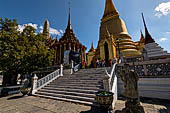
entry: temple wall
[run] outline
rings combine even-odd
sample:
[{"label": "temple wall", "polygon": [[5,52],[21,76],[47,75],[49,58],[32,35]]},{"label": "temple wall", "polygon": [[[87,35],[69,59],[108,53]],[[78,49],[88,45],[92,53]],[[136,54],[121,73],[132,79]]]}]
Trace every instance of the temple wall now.
[{"label": "temple wall", "polygon": [[[138,84],[139,91],[139,95],[142,97],[157,98],[162,99],[166,99],[170,100],[170,77],[168,78],[158,78],[154,77],[152,78],[148,78],[144,77],[146,78],[140,78]],[[118,78],[118,94],[121,95],[124,91],[124,85],[120,78]]]}]

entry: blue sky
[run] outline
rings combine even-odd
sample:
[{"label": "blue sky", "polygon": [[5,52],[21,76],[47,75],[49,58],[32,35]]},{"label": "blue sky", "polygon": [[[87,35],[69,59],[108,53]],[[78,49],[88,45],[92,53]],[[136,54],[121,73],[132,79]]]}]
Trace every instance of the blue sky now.
[{"label": "blue sky", "polygon": [[[145,18],[149,31],[158,44],[170,53],[170,4],[169,0],[113,0],[116,7],[120,14],[120,16],[125,22],[129,33],[134,41],[138,41],[140,38],[140,28],[144,33],[144,29],[141,16],[142,11],[144,14]],[[11,0],[1,0],[0,7],[0,17],[7,17],[10,19],[17,19],[21,29],[22,29],[23,24],[27,24],[34,25],[38,30],[38,32],[42,31],[42,26],[46,18],[48,17],[50,24],[51,29],[51,33],[55,37],[56,34],[58,34],[58,37],[62,36],[62,32],[65,31],[66,25],[67,27],[68,15],[69,6],[68,4],[69,0]],[[76,36],[80,41],[82,43],[89,49],[91,45],[92,41],[93,41],[95,48],[99,39],[99,33],[100,21],[103,15],[105,4],[105,0],[71,0],[71,21],[74,32]]]}]

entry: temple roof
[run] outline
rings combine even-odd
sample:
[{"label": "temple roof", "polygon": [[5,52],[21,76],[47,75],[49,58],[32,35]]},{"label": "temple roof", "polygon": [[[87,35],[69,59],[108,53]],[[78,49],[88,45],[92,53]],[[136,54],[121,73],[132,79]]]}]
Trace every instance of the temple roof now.
[{"label": "temple roof", "polygon": [[69,43],[73,42],[79,44],[84,47],[87,48],[83,45],[82,45],[76,37],[73,31],[71,24],[71,20],[70,9],[69,10],[69,15],[68,20],[68,24],[64,34],[62,37],[62,39],[61,37],[59,41],[60,43],[63,42],[69,42]]},{"label": "temple roof", "polygon": [[150,34],[147,28],[144,17],[144,16],[142,12],[142,17],[145,29],[145,44],[151,43],[155,42],[151,35]]},{"label": "temple roof", "polygon": [[77,38],[76,39],[74,32],[73,34],[73,30],[71,24],[71,20],[70,11],[70,7],[69,10],[69,15],[67,27],[63,36],[59,41],[61,42],[62,41],[73,42],[71,41],[79,42]]},{"label": "temple roof", "polygon": [[106,0],[105,7],[105,9],[103,17],[106,17],[108,15],[117,15],[118,13],[118,12],[114,5],[112,0]]}]

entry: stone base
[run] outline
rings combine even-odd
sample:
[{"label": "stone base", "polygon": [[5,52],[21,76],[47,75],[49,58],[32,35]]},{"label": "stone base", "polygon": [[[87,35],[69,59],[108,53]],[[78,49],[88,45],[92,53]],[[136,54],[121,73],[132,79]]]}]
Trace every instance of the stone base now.
[{"label": "stone base", "polygon": [[130,100],[129,102],[129,100],[125,102],[125,107],[122,111],[126,113],[145,113],[144,110],[143,106],[141,104],[138,100]]}]

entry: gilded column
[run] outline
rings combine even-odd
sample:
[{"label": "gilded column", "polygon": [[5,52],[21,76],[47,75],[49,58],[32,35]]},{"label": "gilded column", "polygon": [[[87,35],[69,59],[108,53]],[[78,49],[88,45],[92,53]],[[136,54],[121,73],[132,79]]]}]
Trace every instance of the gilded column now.
[{"label": "gilded column", "polygon": [[83,56],[83,49],[81,47],[81,51],[79,52],[81,52],[81,56],[82,62],[84,61]]},{"label": "gilded column", "polygon": [[59,62],[61,65],[61,61],[62,57],[61,59],[62,55],[61,57],[62,53],[62,45],[60,45],[60,53],[59,58]]},{"label": "gilded column", "polygon": [[57,55],[58,57],[57,53],[58,55],[57,51],[57,47],[56,46],[56,52],[55,61],[56,65],[58,62],[58,58]]},{"label": "gilded column", "polygon": [[84,59],[86,63],[86,52],[84,48]]},{"label": "gilded column", "polygon": [[[80,49],[78,45],[77,47],[77,52],[81,53],[80,52]],[[80,53],[80,55],[81,55],[81,54]]]},{"label": "gilded column", "polygon": [[75,48],[75,44],[73,44],[73,50],[76,51]]},{"label": "gilded column", "polygon": [[69,43],[69,50],[71,50],[71,43]]},{"label": "gilded column", "polygon": [[64,52],[66,49],[66,44],[64,44]]}]

